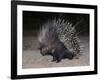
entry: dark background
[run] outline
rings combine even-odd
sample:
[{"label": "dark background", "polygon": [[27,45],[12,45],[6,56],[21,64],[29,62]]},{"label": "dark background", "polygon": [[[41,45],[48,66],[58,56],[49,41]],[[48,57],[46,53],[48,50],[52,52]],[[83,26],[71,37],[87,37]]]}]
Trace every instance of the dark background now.
[{"label": "dark background", "polygon": [[27,11],[23,11],[23,35],[26,36],[37,34],[37,33],[39,29],[41,25],[42,27],[42,23],[43,24],[49,20],[53,20],[52,19],[61,17],[63,19],[67,20],[72,23],[74,24],[72,25],[78,24],[76,23],[80,22],[77,26],[76,28],[77,32],[81,32],[80,35],[89,35],[89,14],[82,14],[68,13],[58,13],[54,12],[56,13],[52,12],[41,12]]}]

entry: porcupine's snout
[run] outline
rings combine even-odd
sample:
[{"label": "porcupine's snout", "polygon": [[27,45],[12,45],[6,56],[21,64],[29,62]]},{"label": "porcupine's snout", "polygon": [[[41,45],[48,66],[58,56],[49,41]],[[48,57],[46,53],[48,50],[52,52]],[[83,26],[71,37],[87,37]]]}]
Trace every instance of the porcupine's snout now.
[{"label": "porcupine's snout", "polygon": [[45,56],[48,52],[49,54],[49,50],[48,47],[44,45],[39,45],[41,46],[37,48],[40,50],[41,55]]},{"label": "porcupine's snout", "polygon": [[42,48],[40,51],[40,52],[44,57],[46,55],[47,51],[47,49],[46,48]]}]

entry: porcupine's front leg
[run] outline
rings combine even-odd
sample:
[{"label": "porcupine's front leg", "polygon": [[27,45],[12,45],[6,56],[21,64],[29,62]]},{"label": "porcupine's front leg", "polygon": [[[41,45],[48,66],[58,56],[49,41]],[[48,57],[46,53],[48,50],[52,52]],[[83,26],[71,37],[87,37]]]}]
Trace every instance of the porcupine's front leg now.
[{"label": "porcupine's front leg", "polygon": [[56,63],[60,62],[62,58],[62,56],[59,51],[60,50],[55,50],[52,54],[53,58],[52,62],[56,61]]},{"label": "porcupine's front leg", "polygon": [[63,57],[63,52],[62,54],[59,50],[57,51],[56,51],[55,55],[56,53],[56,63],[62,62],[61,61]]},{"label": "porcupine's front leg", "polygon": [[56,61],[57,59],[55,52],[52,53],[53,58],[52,62]]},{"label": "porcupine's front leg", "polygon": [[57,59],[56,63],[57,63],[61,62],[62,58],[62,56],[58,56]]},{"label": "porcupine's front leg", "polygon": [[56,61],[56,57],[54,55],[53,58],[52,62]]}]

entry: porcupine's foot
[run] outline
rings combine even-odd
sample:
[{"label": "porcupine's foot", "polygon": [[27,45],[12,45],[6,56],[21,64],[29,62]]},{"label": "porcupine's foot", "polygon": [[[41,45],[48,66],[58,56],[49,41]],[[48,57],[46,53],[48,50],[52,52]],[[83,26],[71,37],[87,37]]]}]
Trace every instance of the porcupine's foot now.
[{"label": "porcupine's foot", "polygon": [[59,56],[57,59],[56,63],[57,63],[61,62],[62,58],[62,56]]},{"label": "porcupine's foot", "polygon": [[74,59],[72,58],[74,57],[71,57],[67,59],[71,60]]},{"label": "porcupine's foot", "polygon": [[61,60],[57,60],[56,63],[62,62],[61,61]]},{"label": "porcupine's foot", "polygon": [[53,57],[53,58],[52,62],[56,61],[56,57]]}]

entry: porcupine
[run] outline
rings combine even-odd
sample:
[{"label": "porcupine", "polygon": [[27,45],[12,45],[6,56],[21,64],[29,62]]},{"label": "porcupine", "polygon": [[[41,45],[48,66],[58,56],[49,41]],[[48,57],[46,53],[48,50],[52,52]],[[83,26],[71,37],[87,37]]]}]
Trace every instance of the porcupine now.
[{"label": "porcupine", "polygon": [[41,29],[40,28],[40,32],[38,38],[38,39],[40,46],[39,45],[40,53],[43,55],[45,55],[49,53],[53,56],[53,60],[52,61],[60,62],[63,58],[73,59],[75,55],[76,56],[80,53],[80,49],[79,40],[75,27],[77,26],[75,25],[74,25],[68,21],[60,18],[59,19],[55,19],[47,22],[44,24],[43,25]]}]

